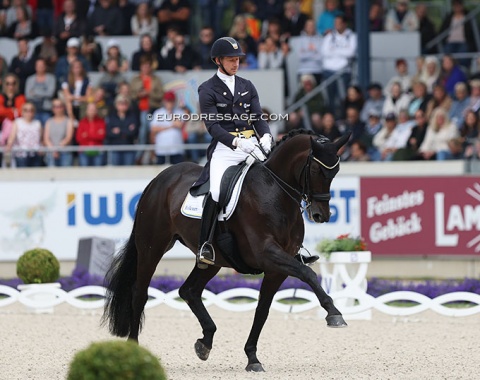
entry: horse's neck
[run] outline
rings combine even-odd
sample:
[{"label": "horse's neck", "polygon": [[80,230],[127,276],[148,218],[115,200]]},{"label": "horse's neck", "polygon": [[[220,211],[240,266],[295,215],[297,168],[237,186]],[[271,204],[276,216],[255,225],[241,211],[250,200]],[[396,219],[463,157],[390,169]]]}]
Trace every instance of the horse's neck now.
[{"label": "horse's neck", "polygon": [[300,179],[301,169],[305,164],[306,160],[306,155],[308,147],[301,139],[293,138],[290,140],[286,141],[274,151],[266,163],[267,167],[285,182],[294,187],[298,187]]}]

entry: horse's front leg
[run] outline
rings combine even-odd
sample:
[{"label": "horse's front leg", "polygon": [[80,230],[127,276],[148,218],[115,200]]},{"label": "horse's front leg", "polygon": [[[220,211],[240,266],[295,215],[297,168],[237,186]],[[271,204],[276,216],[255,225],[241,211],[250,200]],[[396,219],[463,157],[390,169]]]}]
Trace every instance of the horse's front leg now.
[{"label": "horse's front leg", "polygon": [[321,305],[327,312],[326,322],[328,327],[346,327],[347,325],[340,312],[334,305],[332,298],[324,291],[320,284],[314,271],[309,267],[302,264],[283,250],[277,244],[272,244],[267,248],[268,252],[263,257],[263,268],[268,268],[268,272],[273,271],[289,276],[292,276],[297,278],[308,284],[312,289],[316,295]]},{"label": "horse's front leg", "polygon": [[207,283],[217,274],[221,267],[211,266],[210,265],[205,269],[199,269],[196,264],[195,267],[179,290],[179,295],[188,305],[198,320],[202,328],[203,338],[197,340],[194,346],[197,356],[202,360],[207,360],[212,347],[214,334],[216,331],[216,326],[209,314],[202,301],[201,295]]},{"label": "horse's front leg", "polygon": [[255,314],[254,321],[250,333],[244,348],[246,354],[248,359],[248,364],[246,368],[247,371],[259,372],[263,372],[264,370],[256,355],[257,349],[257,345],[260,334],[268,316],[270,307],[274,296],[287,276],[282,274],[266,274],[262,282],[262,283],[259,295],[259,299]]}]

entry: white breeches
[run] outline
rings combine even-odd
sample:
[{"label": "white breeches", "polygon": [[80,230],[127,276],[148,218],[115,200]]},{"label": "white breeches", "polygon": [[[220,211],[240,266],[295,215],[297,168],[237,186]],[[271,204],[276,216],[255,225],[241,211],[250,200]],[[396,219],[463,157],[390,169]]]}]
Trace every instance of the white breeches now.
[{"label": "white breeches", "polygon": [[[215,202],[218,202],[222,177],[227,168],[238,164],[246,159],[250,155],[237,148],[233,150],[218,141],[210,162],[210,190],[212,198]],[[257,147],[252,154],[261,159],[263,155],[258,147]],[[251,137],[251,141],[256,145],[259,144],[256,137]]]}]

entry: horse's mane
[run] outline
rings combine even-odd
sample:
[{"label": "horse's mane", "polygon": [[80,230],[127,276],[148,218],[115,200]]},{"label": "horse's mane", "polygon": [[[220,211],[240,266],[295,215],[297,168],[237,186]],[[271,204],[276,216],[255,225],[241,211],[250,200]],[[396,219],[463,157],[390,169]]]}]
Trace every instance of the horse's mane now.
[{"label": "horse's mane", "polygon": [[308,135],[320,137],[326,138],[325,137],[311,130],[301,129],[294,129],[289,132],[282,137],[281,139],[277,141],[275,146],[272,149],[272,151],[279,147],[280,146],[286,141],[297,135]]}]

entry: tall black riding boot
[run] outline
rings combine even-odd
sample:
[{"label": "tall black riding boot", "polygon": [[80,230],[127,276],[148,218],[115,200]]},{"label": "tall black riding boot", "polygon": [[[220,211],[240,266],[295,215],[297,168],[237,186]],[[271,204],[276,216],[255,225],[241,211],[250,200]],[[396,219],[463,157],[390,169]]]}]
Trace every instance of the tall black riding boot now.
[{"label": "tall black riding boot", "polygon": [[204,207],[202,215],[200,234],[198,260],[204,264],[213,265],[215,258],[215,253],[212,244],[216,224],[216,220],[218,216],[218,203],[213,200],[210,194],[207,197]]}]

